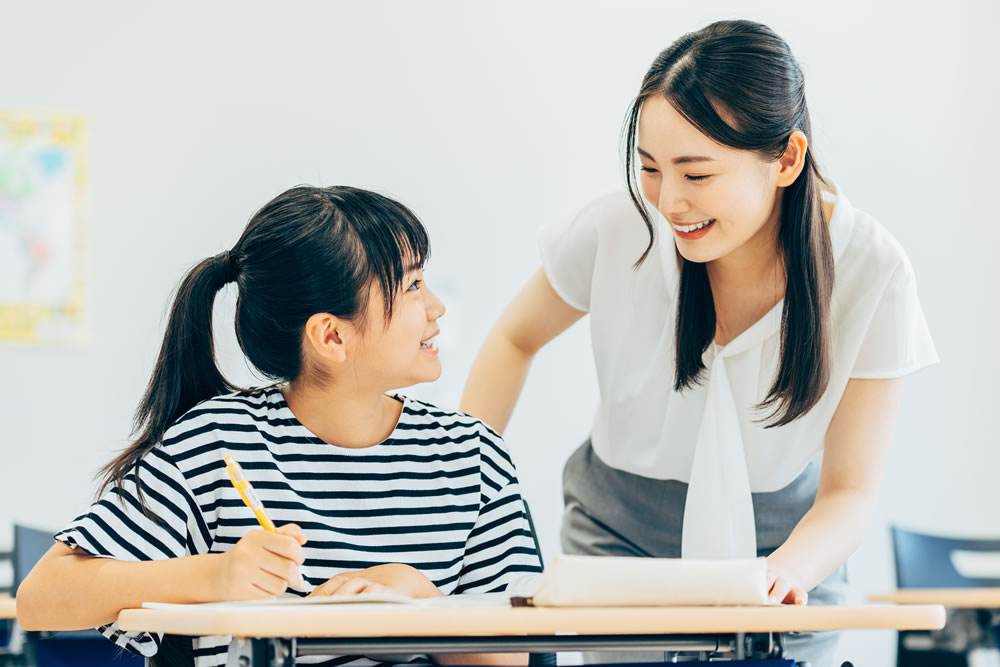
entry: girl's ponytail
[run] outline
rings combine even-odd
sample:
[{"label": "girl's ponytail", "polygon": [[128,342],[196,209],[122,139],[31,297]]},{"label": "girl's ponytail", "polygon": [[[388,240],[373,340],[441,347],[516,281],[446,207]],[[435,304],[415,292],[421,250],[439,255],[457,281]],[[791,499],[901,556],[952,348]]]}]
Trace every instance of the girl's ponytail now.
[{"label": "girl's ponytail", "polygon": [[[181,415],[199,402],[236,389],[223,376],[216,364],[212,324],[212,315],[215,298],[220,288],[237,279],[238,269],[228,250],[203,260],[188,272],[178,287],[164,337],[152,375],[144,395],[135,413],[133,435],[138,434],[137,439],[113,460],[101,468],[98,475],[101,480],[99,495],[108,487],[120,485],[131,472],[136,471],[144,456],[159,443],[169,426]],[[139,498],[142,503],[142,487],[137,484]]]}]

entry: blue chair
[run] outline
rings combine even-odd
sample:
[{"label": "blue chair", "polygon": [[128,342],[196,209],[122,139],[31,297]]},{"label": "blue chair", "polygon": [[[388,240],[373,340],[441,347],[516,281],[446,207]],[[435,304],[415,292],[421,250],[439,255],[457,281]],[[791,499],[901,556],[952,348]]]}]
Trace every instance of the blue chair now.
[{"label": "blue chair", "polygon": [[[81,631],[35,632],[27,633],[24,649],[24,664],[29,667],[143,667],[144,659],[132,654],[117,646],[95,630]],[[54,543],[52,532],[15,524],[14,528],[13,573],[13,587],[15,591],[34,566]]]},{"label": "blue chair", "polygon": [[[893,526],[891,530],[898,588],[963,588],[1000,587],[1000,576],[983,578],[963,575],[956,567],[953,559],[955,552],[979,552],[1000,554],[1000,539],[978,539],[945,537],[920,533]],[[1000,629],[991,627],[992,620],[989,610],[957,610],[949,612],[948,626],[937,632],[900,632],[897,645],[897,667],[968,667],[967,651],[975,646],[996,647],[1000,642]]]}]

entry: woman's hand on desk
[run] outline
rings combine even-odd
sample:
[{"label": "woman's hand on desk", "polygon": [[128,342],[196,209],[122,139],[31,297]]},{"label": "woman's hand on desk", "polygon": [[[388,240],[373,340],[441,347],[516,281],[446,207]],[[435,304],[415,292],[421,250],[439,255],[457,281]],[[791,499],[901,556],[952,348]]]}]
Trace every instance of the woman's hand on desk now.
[{"label": "woman's hand on desk", "polygon": [[216,562],[218,570],[210,580],[216,585],[217,600],[248,600],[272,598],[282,593],[290,586],[296,586],[302,581],[298,566],[304,562],[303,545],[306,539],[300,528],[292,523],[279,527],[277,534],[260,529],[252,530],[245,535],[228,551],[218,555]]},{"label": "woman's hand on desk", "polygon": [[443,595],[440,590],[418,570],[408,565],[396,563],[376,566],[363,570],[340,573],[314,589],[308,596],[326,596],[369,593],[394,593],[416,598],[429,598]]},{"label": "woman's hand on desk", "polygon": [[806,605],[808,598],[808,594],[802,587],[794,583],[794,576],[776,566],[768,558],[768,594],[769,602],[774,603]]}]

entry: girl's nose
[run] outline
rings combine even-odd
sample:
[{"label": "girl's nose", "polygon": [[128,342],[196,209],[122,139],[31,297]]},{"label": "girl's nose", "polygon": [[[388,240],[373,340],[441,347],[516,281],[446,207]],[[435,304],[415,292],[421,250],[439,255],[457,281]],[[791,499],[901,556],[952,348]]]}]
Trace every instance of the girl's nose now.
[{"label": "girl's nose", "polygon": [[425,292],[427,319],[432,321],[438,319],[443,316],[446,310],[446,306],[433,291],[426,287]]}]

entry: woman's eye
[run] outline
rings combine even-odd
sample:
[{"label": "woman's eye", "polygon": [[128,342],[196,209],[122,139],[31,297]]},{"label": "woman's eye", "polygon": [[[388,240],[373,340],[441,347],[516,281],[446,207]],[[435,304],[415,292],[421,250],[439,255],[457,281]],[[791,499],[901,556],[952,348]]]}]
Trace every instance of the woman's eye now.
[{"label": "woman's eye", "polygon": [[711,175],[686,175],[685,178],[690,181],[695,181],[695,182],[707,180]]},{"label": "woman's eye", "polygon": [[419,290],[422,285],[423,281],[421,280],[416,280],[409,286],[408,291],[415,291]]},{"label": "woman's eye", "polygon": [[639,169],[643,172],[652,174],[654,173],[658,173],[658,170],[657,170],[653,168],[643,166]]}]

